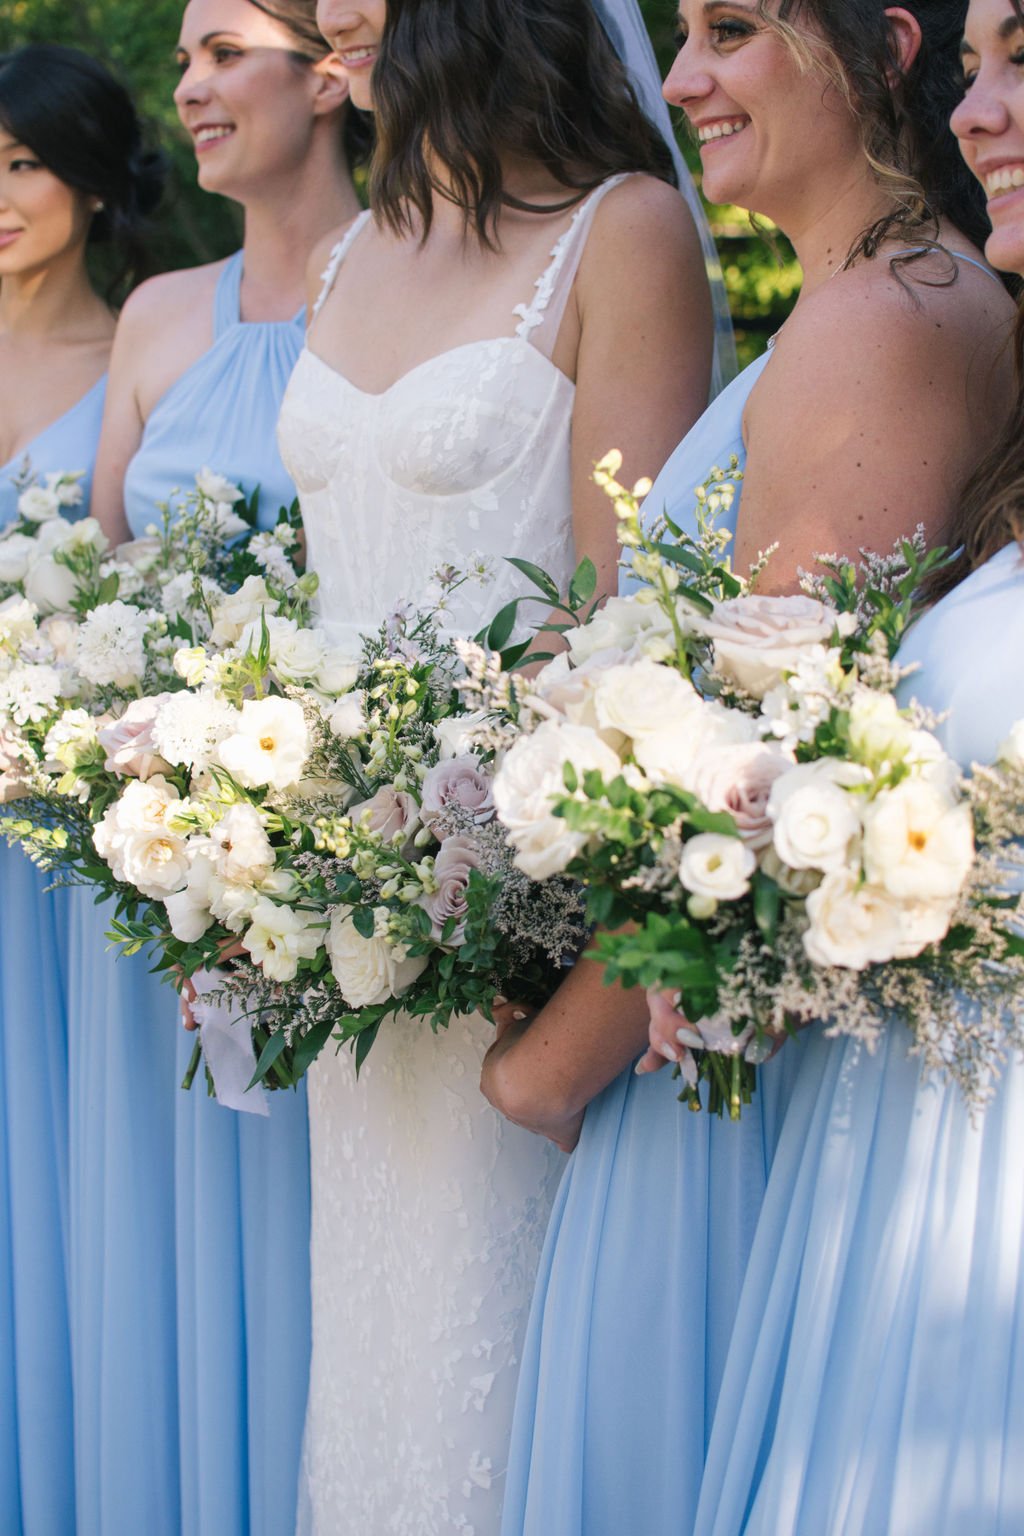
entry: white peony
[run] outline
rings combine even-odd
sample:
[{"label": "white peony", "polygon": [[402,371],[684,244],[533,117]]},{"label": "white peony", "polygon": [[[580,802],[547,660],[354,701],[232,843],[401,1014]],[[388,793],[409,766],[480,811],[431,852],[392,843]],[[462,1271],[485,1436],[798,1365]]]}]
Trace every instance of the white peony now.
[{"label": "white peony", "polygon": [[271,979],[281,982],[292,981],[297,973],[300,959],[314,959],[324,940],[324,929],[319,916],[312,924],[303,913],[292,907],[278,905],[263,896],[257,902],[252,912],[251,925],[244,934],[242,941],[252,958]]},{"label": "white peony", "polygon": [[893,789],[882,791],[865,811],[864,864],[868,879],[899,898],[928,901],[945,900],[956,896],[964,883],[974,858],[973,821],[967,804],[958,804],[932,784],[924,781],[904,780]]},{"label": "white peony", "polygon": [[516,852],[516,863],[531,879],[542,880],[561,872],[586,843],[586,835],[571,830],[563,819],[552,815],[552,800],[565,794],[564,766],[571,761],[580,778],[589,769],[599,770],[607,780],[618,775],[622,768],[618,756],[591,728],[547,720],[533,734],[517,740],[500,766],[493,785],[494,802]]},{"label": "white peony", "polygon": [[759,699],[782,680],[783,674],[795,667],[806,648],[827,643],[836,626],[839,614],[818,601],[806,596],[766,596],[746,595],[715,604],[713,615],[696,620],[695,627],[713,641],[713,668],[716,676]]},{"label": "white peony", "polygon": [[860,970],[871,964],[889,962],[899,953],[902,940],[900,907],[887,892],[876,886],[861,883],[857,872],[842,868],[827,874],[819,887],[808,896],[806,906],[809,926],[803,937],[805,952],[814,964]]},{"label": "white peony", "polygon": [[855,850],[861,827],[858,796],[849,789],[869,777],[866,771],[837,759],[825,758],[812,763],[793,767],[773,784],[767,808],[774,824],[773,845],[781,861],[792,869],[839,870],[846,866]]},{"label": "white peony", "polygon": [[245,788],[269,786],[282,791],[300,781],[309,749],[309,734],[301,704],[293,700],[272,697],[260,700],[247,700],[243,703],[236,731],[220,743],[219,754],[221,763]]},{"label": "white peony", "polygon": [[403,995],[427,966],[427,957],[410,957],[404,946],[392,942],[386,931],[387,912],[382,908],[374,935],[367,940],[357,931],[348,907],[334,908],[326,941],[327,950],[334,976],[344,999],[351,1008],[362,1008]]},{"label": "white peony", "polygon": [[679,877],[684,887],[696,896],[718,901],[736,901],[749,891],[750,878],[756,867],[756,857],[741,839],[714,833],[699,833],[685,842],[679,868]]}]

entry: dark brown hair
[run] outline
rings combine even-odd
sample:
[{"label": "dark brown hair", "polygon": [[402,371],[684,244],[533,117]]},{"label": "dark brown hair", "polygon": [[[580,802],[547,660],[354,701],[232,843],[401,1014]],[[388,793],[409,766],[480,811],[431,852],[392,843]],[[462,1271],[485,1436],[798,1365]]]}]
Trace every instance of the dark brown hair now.
[{"label": "dark brown hair", "polygon": [[449,197],[463,210],[466,225],[485,246],[497,246],[497,224],[503,204],[526,208],[505,193],[502,157],[515,156],[541,163],[571,193],[570,204],[610,175],[643,170],[675,185],[675,169],[667,144],[645,115],[589,0],[388,0],[385,28],[372,79],[377,143],[370,171],[370,201],[380,219],[397,233],[410,233],[417,213],[424,238],[431,227],[434,195]]},{"label": "dark brown hair", "polygon": [[[316,0],[248,0],[251,4],[289,31],[294,41],[294,51],[297,57],[310,63],[318,63],[333,52],[316,25]],[[349,103],[343,115],[343,146],[350,168],[363,163],[369,158],[373,141],[372,120],[369,115],[358,111]]]}]

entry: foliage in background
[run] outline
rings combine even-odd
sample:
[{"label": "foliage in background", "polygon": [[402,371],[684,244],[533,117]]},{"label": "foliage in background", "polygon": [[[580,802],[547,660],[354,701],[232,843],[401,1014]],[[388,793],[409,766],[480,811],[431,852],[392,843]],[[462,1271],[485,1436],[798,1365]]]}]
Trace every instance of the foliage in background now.
[{"label": "foliage in background", "polygon": [[[157,226],[155,244],[161,266],[170,268],[216,259],[237,247],[241,227],[236,209],[223,199],[204,195],[196,188],[193,152],[179,127],[171,96],[175,79],[173,53],[183,0],[0,0],[0,51],[31,41],[59,42],[78,46],[106,61],[131,88],[141,111],[173,162],[172,186]],[[741,364],[753,359],[782,322],[799,288],[799,273],[787,246],[780,241],[778,256],[751,229],[743,211],[733,208],[710,208],[712,226],[721,249],[723,269],[734,314]],[[674,0],[640,0],[663,70],[667,70],[673,54]],[[687,155],[699,178],[699,164],[691,150]]]}]

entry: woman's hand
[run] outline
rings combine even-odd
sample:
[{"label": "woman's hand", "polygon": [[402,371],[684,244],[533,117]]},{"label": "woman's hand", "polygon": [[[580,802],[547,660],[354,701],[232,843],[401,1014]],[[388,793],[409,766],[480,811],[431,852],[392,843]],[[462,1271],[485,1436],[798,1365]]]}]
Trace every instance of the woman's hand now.
[{"label": "woman's hand", "polygon": [[[185,976],[179,967],[175,969],[179,980],[180,1004],[183,1028],[187,1031],[195,1031],[199,1026],[193,1012],[193,1006],[199,994],[190,977]],[[240,941],[231,939],[223,941],[215,963],[219,966],[232,959],[244,955],[246,951]]]},{"label": "woman's hand", "polygon": [[[520,1041],[536,1015],[536,1011],[523,1004],[503,999],[495,999],[492,1009],[496,1027],[495,1040],[484,1060],[481,1081],[481,1089],[485,1097],[509,1119],[513,1118],[492,1096],[494,1083],[504,1058]],[[533,1133],[548,1137],[562,1152],[569,1153],[576,1147],[583,1121],[583,1110],[566,1119],[554,1121],[533,1117],[536,1123],[521,1118],[512,1121]]]}]

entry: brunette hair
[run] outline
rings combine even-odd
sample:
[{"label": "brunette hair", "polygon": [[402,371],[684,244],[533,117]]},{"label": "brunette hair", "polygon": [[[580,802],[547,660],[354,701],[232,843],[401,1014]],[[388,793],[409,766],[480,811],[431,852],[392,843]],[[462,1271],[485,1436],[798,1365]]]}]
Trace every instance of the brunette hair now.
[{"label": "brunette hair", "polygon": [[416,211],[424,239],[431,228],[434,194],[454,200],[481,244],[495,249],[499,216],[503,205],[550,213],[511,198],[504,188],[502,156],[518,156],[541,163],[571,194],[567,207],[612,174],[641,170],[675,185],[676,175],[668,145],[641,109],[627,75],[588,0],[388,0],[385,27],[372,77],[377,143],[370,170],[370,200],[378,217],[397,234],[411,232]]},{"label": "brunette hair", "polygon": [[[315,64],[329,56],[332,51],[318,27],[316,20],[316,0],[249,0],[250,4],[281,25],[290,33],[294,41],[294,52],[297,58]],[[342,135],[346,159],[350,168],[365,163],[371,152],[374,137],[371,115],[359,111],[349,102],[344,113]]]},{"label": "brunette hair", "polygon": [[160,201],[167,168],[164,155],[144,145],[141,123],[128,92],[100,62],[76,49],[60,45],[30,44],[0,56],[0,127],[18,143],[24,145],[60,180],[75,190],[98,199],[103,206],[91,219],[88,242],[107,245],[113,261],[106,298],[113,303],[148,270],[148,219]]},{"label": "brunette hair", "polygon": [[[830,77],[859,117],[865,154],[879,182],[891,195],[891,209],[857,237],[846,262],[875,255],[882,240],[895,236],[907,239],[917,249],[890,259],[901,267],[937,248],[938,220],[944,217],[980,248],[988,233],[983,192],[975,177],[967,170],[948,124],[964,88],[959,52],[968,0],[897,0],[917,20],[923,41],[907,72],[901,72],[883,0],[781,0],[776,13],[767,12],[767,0],[760,0],[761,13],[808,62],[816,52],[807,27],[823,42]],[[950,259],[947,282],[955,281],[956,264]]]}]

